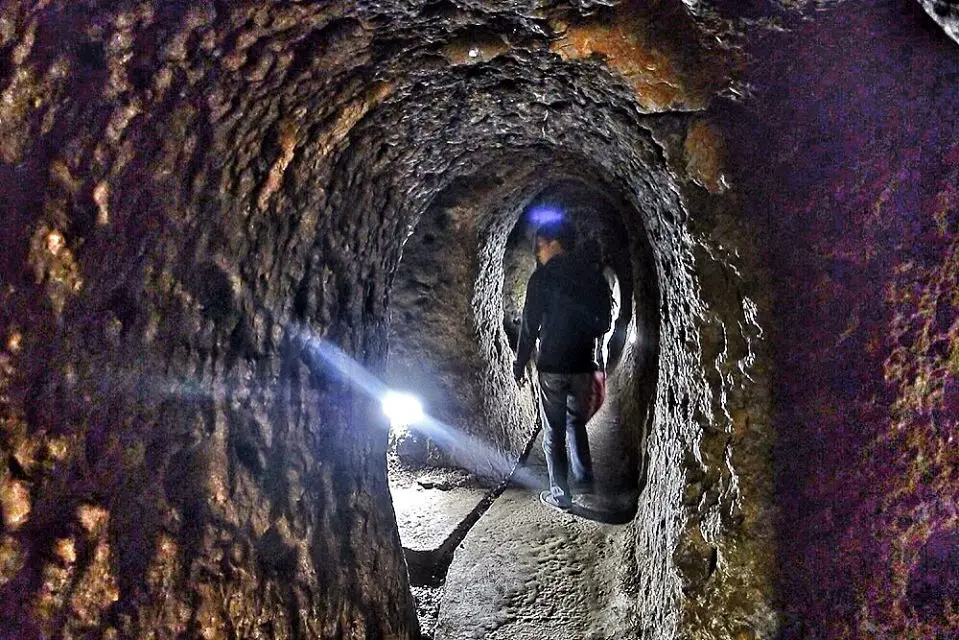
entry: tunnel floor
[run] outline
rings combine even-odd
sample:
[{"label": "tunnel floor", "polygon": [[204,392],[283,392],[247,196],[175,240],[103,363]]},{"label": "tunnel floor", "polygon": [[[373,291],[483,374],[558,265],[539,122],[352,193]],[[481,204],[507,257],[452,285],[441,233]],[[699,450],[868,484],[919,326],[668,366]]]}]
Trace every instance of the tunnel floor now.
[{"label": "tunnel floor", "polygon": [[[578,506],[569,514],[552,510],[539,503],[538,492],[548,484],[540,431],[529,458],[504,489],[486,491],[468,483],[430,494],[421,487],[404,489],[421,494],[418,507],[396,505],[424,637],[440,640],[479,638],[518,640],[621,637],[625,617],[617,604],[619,571],[627,528],[620,526],[632,520],[636,502],[635,477],[627,472],[631,467],[627,438],[620,427],[618,401],[611,383],[608,401],[588,425],[597,485],[596,495],[576,500]],[[430,531],[461,518],[471,507],[477,511],[445,543],[454,545],[445,561]],[[429,558],[412,546],[430,538],[434,550]],[[394,499],[403,496],[404,488],[394,487]],[[405,513],[414,510],[423,517],[411,518]]]}]

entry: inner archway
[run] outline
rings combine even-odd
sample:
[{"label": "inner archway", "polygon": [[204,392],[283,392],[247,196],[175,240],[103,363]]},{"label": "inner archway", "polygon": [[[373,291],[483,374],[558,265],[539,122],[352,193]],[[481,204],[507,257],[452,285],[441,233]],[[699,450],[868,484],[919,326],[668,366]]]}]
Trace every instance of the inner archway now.
[{"label": "inner archway", "polygon": [[645,468],[642,446],[649,423],[649,406],[655,393],[656,353],[658,346],[658,291],[651,248],[644,235],[632,242],[625,222],[642,216],[602,180],[592,183],[566,178],[547,183],[526,205],[509,236],[504,259],[503,322],[511,347],[515,348],[527,281],[536,265],[531,250],[537,225],[552,219],[563,218],[574,224],[577,234],[575,253],[581,262],[594,265],[604,272],[614,298],[613,322],[603,341],[603,366],[609,376],[608,388],[616,393],[610,399],[614,405],[624,402],[630,406],[630,415],[623,417],[615,407],[604,419],[617,421],[616,430],[622,438],[622,457],[618,462],[627,472],[617,480],[615,490],[620,496],[614,509],[634,510],[640,476],[633,471]]},{"label": "inner archway", "polygon": [[[455,546],[491,502],[476,486],[495,497],[497,486],[534,445],[539,419],[534,389],[517,387],[508,372],[514,355],[504,318],[516,303],[508,286],[512,257],[529,256],[528,243],[520,247],[517,238],[531,228],[525,214],[546,199],[577,209],[584,225],[592,224],[603,231],[586,234],[605,254],[627,292],[629,304],[620,306],[615,325],[624,343],[629,334],[636,336],[623,353],[617,375],[610,383],[625,406],[623,458],[616,464],[628,479],[617,496],[618,521],[627,522],[635,511],[641,469],[640,452],[651,418],[650,404],[655,385],[658,292],[652,250],[641,225],[642,215],[620,196],[610,181],[574,159],[539,154],[528,154],[525,163],[492,163],[472,174],[455,179],[427,207],[405,245],[391,289],[390,353],[385,374],[390,384],[423,397],[426,410],[456,434],[456,441],[433,442],[426,431],[412,430],[395,439],[391,467],[394,503],[424,625],[429,628],[443,576]],[[470,502],[431,549],[417,548],[417,519],[407,513],[424,514],[431,508],[453,508],[457,492]],[[512,477],[513,483],[535,498],[546,477],[525,469]],[[450,473],[452,467],[484,478],[477,484]],[[510,376],[505,384],[483,379],[482,373]],[[643,301],[637,321],[634,312],[634,289]],[[443,520],[433,511],[432,524]]]}]

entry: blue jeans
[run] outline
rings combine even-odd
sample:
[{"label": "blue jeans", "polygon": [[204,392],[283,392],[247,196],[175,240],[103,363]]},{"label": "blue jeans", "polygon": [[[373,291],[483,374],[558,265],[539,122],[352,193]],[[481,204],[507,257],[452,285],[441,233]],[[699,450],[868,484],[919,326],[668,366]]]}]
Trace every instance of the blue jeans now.
[{"label": "blue jeans", "polygon": [[591,391],[593,373],[577,373],[569,374],[540,372],[539,377],[541,389],[541,409],[544,426],[544,450],[546,457],[551,491],[562,490],[566,496],[570,496],[569,485],[570,476],[575,484],[590,485],[594,479],[586,427],[584,400]]}]

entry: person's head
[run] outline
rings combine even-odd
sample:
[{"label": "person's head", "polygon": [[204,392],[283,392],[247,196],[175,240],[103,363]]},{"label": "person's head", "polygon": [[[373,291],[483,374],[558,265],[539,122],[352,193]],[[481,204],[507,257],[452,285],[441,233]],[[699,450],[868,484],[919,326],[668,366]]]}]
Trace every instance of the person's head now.
[{"label": "person's head", "polygon": [[575,243],[575,229],[566,221],[561,220],[545,223],[537,228],[535,239],[535,255],[538,263],[544,265],[555,256],[563,254],[574,249]]}]

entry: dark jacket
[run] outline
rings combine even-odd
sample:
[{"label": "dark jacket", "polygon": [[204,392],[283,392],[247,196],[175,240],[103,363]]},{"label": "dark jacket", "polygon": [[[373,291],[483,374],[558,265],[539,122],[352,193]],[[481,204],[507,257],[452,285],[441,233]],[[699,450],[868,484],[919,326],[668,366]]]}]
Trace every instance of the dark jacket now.
[{"label": "dark jacket", "polygon": [[599,367],[597,360],[599,338],[609,330],[611,308],[609,287],[604,277],[595,267],[579,260],[569,254],[562,254],[554,257],[532,274],[527,287],[522,324],[517,349],[516,370],[522,371],[530,359],[536,340],[541,341],[536,361],[538,371],[546,373],[580,373],[596,371]]}]

